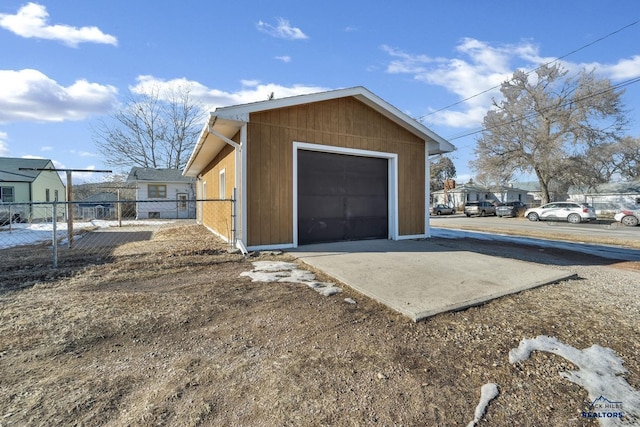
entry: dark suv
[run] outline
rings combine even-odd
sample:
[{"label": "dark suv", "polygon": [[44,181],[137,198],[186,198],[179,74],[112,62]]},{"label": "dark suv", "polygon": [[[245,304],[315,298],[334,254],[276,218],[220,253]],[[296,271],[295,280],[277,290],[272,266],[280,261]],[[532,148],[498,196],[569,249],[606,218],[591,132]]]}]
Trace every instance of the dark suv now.
[{"label": "dark suv", "polygon": [[498,217],[511,216],[515,217],[526,210],[526,205],[520,201],[512,201],[499,205],[496,209],[496,213]]},{"label": "dark suv", "polygon": [[473,202],[467,202],[464,208],[464,212],[467,217],[474,215],[484,216],[489,215],[496,215],[496,208],[494,204],[488,201],[477,201]]}]

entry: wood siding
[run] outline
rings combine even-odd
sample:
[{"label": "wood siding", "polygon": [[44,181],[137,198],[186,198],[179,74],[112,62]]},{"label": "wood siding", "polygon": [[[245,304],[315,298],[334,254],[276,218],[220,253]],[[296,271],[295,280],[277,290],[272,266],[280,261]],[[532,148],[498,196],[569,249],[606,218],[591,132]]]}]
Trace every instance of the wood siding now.
[{"label": "wood siding", "polygon": [[[198,199],[219,199],[220,177],[220,173],[224,168],[225,172],[225,199],[231,199],[235,185],[235,150],[231,145],[226,145],[221,151],[203,171],[198,181],[199,190]],[[198,215],[204,225],[227,239],[231,239],[232,235],[232,204],[228,201],[206,201],[199,202],[197,207],[200,211]],[[206,194],[200,193],[203,183],[206,183]],[[237,135],[231,140],[239,141],[239,135]]]},{"label": "wood siding", "polygon": [[251,114],[248,126],[247,161],[247,221],[248,231],[247,245],[252,246],[293,243],[293,141],[398,154],[398,166],[399,235],[415,235],[425,233],[425,145],[423,140],[354,98],[349,97]]}]

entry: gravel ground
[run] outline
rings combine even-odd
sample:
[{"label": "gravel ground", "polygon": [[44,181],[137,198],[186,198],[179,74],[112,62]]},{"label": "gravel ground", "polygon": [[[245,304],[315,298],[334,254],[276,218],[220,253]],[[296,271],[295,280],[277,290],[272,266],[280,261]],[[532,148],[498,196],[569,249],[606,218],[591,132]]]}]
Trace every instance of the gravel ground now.
[{"label": "gravel ground", "polygon": [[[620,262],[544,248],[468,240],[442,240],[443,245],[536,262],[575,273],[573,279],[508,296],[466,310],[440,314],[417,324],[343,286],[343,292],[326,298],[303,284],[254,282],[240,274],[251,270],[254,260],[293,261],[288,255],[265,254],[247,259],[226,252],[226,247],[199,226],[191,226],[159,230],[150,242],[132,242],[114,249],[108,258],[96,260],[78,257],[57,272],[30,265],[25,250],[0,276],[3,291],[0,295],[0,425],[103,425],[107,426],[198,425],[304,425],[463,426],[473,420],[482,385],[496,383],[500,393],[489,404],[477,426],[591,426],[599,422],[581,416],[591,403],[586,391],[559,374],[577,368],[561,356],[535,351],[528,360],[510,364],[509,353],[522,339],[548,335],[581,350],[596,344],[612,349],[625,365],[624,380],[640,391],[640,312],[638,263]],[[315,272],[320,281],[333,281],[319,272]]]}]

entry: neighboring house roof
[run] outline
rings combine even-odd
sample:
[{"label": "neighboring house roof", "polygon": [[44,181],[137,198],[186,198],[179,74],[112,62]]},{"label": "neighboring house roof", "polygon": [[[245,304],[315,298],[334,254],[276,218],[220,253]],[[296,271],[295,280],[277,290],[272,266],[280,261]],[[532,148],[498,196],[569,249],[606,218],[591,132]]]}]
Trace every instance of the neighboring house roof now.
[{"label": "neighboring house roof", "polygon": [[112,203],[117,201],[117,194],[109,192],[101,192],[92,195],[82,200],[77,202],[83,204],[88,203]]},{"label": "neighboring house roof", "polygon": [[583,185],[581,186],[570,186],[567,192],[570,195],[599,194],[640,194],[640,181],[632,181],[628,182],[607,183],[590,186]]},{"label": "neighboring house roof", "polygon": [[[269,100],[233,106],[218,108],[212,112],[188,161],[183,173],[188,176],[196,176],[226,144],[224,138],[232,138],[248,120],[251,113],[266,111],[347,97],[354,97],[376,111],[414,134],[427,141],[429,154],[440,154],[454,151],[455,147],[449,142],[417,121],[363,87],[356,87]],[[213,143],[203,144],[211,132],[216,138]]]},{"label": "neighboring house roof", "polygon": [[0,182],[19,182],[32,183],[43,171],[29,170],[20,170],[20,168],[26,168],[41,169],[48,168],[55,169],[50,159],[34,159],[16,158],[0,157]]},{"label": "neighboring house roof", "polygon": [[127,178],[127,182],[138,182],[142,181],[151,182],[161,182],[184,183],[189,183],[194,182],[194,178],[185,176],[182,175],[182,171],[175,169],[161,169],[137,167],[133,167],[130,172]]},{"label": "neighboring house roof", "polygon": [[[460,184],[455,186],[457,187],[446,191],[449,193],[454,192],[460,192],[458,193],[467,192],[483,192],[481,193],[496,191],[479,185],[471,184]],[[443,193],[445,190],[438,190],[433,193]],[[511,191],[515,189],[510,188]]]}]

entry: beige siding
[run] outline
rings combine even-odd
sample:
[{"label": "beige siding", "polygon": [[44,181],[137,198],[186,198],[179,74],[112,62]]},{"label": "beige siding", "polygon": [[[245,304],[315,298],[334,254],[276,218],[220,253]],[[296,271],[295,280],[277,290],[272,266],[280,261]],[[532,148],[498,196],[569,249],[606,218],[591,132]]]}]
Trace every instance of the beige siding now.
[{"label": "beige siding", "polygon": [[248,127],[247,164],[248,237],[246,243],[251,246],[293,243],[293,182],[293,141],[393,153],[398,153],[399,235],[424,234],[425,196],[425,144],[421,139],[354,98],[342,98],[293,107],[256,113],[252,113]]},{"label": "beige siding", "polygon": [[[235,149],[227,144],[221,151],[203,171],[198,181],[198,185],[202,188],[202,184],[206,182],[206,194],[199,194],[199,199],[218,199],[220,195],[220,171],[225,170],[225,199],[231,199],[235,185]],[[198,209],[200,209],[199,217],[204,225],[219,234],[229,239],[233,236],[231,235],[232,225],[232,207],[231,202],[207,201],[198,203]]]}]

